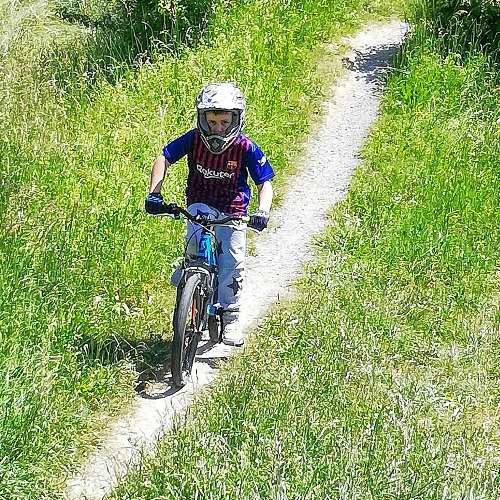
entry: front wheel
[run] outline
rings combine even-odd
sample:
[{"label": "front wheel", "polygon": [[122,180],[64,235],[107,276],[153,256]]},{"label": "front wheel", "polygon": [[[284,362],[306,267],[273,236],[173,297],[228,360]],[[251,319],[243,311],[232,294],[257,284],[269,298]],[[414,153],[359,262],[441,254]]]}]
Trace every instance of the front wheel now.
[{"label": "front wheel", "polygon": [[198,274],[193,274],[187,278],[185,282],[179,286],[183,288],[178,290],[177,301],[173,321],[173,335],[171,361],[171,367],[173,382],[178,387],[182,387],[188,382],[190,378],[198,343],[201,337],[201,330],[204,323],[206,311],[206,301],[204,295],[204,290],[202,277]]}]

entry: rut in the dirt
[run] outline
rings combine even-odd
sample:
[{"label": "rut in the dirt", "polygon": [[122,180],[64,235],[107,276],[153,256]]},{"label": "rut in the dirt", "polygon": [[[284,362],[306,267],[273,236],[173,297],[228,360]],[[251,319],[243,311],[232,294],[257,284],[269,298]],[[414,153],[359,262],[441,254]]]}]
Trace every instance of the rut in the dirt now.
[{"label": "rut in the dirt", "polygon": [[[264,315],[270,305],[288,292],[290,285],[300,272],[300,265],[311,256],[308,247],[314,235],[319,233],[326,223],[326,214],[332,205],[344,198],[352,174],[359,162],[359,151],[378,112],[381,77],[387,68],[406,31],[407,26],[397,20],[384,24],[372,25],[347,40],[353,51],[344,58],[348,71],[333,90],[333,98],[324,105],[326,113],[317,135],[306,143],[306,156],[301,163],[301,172],[292,179],[282,207],[272,212],[272,228],[257,241],[256,255],[247,259],[247,272],[243,300],[243,328],[250,333],[252,324]],[[138,398],[132,412],[114,423],[106,432],[99,447],[82,470],[68,481],[67,493],[68,499],[101,499],[116,486],[119,478],[138,461],[142,454],[152,452],[158,439],[191,402],[197,391],[211,382],[217,375],[217,362],[232,354],[235,350],[221,344],[215,347],[208,343],[200,346],[193,371],[193,383],[176,392],[169,384],[169,380],[156,392]]]}]

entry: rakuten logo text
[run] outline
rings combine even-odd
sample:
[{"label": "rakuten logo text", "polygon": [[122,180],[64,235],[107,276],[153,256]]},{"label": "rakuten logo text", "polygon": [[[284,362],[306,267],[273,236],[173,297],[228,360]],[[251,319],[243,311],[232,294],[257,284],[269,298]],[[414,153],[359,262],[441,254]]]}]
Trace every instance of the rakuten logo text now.
[{"label": "rakuten logo text", "polygon": [[232,173],[221,171],[216,171],[209,168],[205,168],[197,163],[197,170],[201,173],[203,174],[204,178],[209,179],[215,179],[232,178],[235,174],[233,171]]}]

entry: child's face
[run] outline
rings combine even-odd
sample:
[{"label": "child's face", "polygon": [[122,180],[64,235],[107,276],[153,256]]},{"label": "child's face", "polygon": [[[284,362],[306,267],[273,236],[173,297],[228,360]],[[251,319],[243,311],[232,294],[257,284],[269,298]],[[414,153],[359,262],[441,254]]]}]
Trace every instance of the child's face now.
[{"label": "child's face", "polygon": [[205,116],[211,132],[213,134],[221,136],[225,136],[228,128],[231,124],[232,120],[232,112],[219,112],[207,111]]}]

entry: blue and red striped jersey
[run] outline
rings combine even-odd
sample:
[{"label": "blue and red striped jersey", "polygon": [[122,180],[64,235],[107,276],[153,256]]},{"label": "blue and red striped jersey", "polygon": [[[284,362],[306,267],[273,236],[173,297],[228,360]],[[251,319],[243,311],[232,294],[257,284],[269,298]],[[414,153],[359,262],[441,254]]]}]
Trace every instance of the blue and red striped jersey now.
[{"label": "blue and red striped jersey", "polygon": [[188,173],[186,192],[187,204],[198,203],[204,203],[228,215],[243,216],[246,212],[250,196],[250,189],[248,183],[248,175],[257,186],[274,177],[273,169],[260,148],[245,135],[240,134],[229,148],[221,154],[213,154],[204,145],[197,129],[193,129],[166,145],[163,149],[163,154],[171,165],[187,155]]}]

